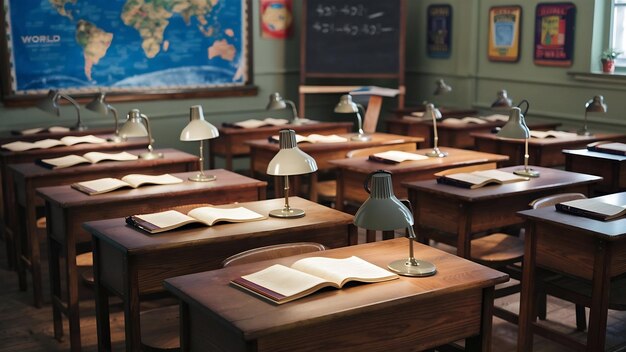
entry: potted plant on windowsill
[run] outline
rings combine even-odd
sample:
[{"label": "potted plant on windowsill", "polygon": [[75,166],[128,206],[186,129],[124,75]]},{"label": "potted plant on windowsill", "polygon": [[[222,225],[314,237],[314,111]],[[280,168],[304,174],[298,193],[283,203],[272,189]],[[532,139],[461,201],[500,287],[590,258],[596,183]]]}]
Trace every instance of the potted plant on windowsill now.
[{"label": "potted plant on windowsill", "polygon": [[610,48],[603,51],[601,56],[602,68],[603,72],[606,73],[613,73],[615,68],[615,64],[614,60],[620,55],[622,54],[622,52],[612,48]]}]

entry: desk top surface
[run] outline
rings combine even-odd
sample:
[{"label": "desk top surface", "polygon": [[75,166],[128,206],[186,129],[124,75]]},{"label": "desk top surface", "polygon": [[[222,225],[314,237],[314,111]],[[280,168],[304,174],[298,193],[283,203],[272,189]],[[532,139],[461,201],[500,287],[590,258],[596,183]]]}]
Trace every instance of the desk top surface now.
[{"label": "desk top surface", "polygon": [[[369,160],[368,157],[359,157],[334,160],[329,161],[329,163],[341,169],[346,169],[354,171],[367,173],[382,169],[397,173],[402,172],[423,171],[431,169],[451,168],[481,163],[507,161],[510,157],[502,155],[469,150],[445,147],[440,147],[441,151],[448,152],[448,156],[443,158],[430,158],[422,160],[401,162],[396,164],[392,164]],[[429,148],[427,149],[420,149],[410,153],[423,155],[433,149]]]},{"label": "desk top surface", "polygon": [[600,152],[592,151],[585,149],[575,149],[567,150],[567,149],[562,151],[566,156],[569,155],[577,156],[586,157],[597,159],[602,159],[611,161],[622,162],[626,162],[626,155],[620,155]]},{"label": "desk top surface", "polygon": [[[222,169],[206,170],[206,174],[216,176],[217,180],[209,182],[199,182],[189,181],[188,177],[195,175],[198,171],[170,174],[183,180],[182,183],[166,185],[153,185],[147,184],[135,189],[128,187],[97,195],[89,195],[73,188],[69,185],[54,186],[37,188],[37,195],[52,203],[65,208],[74,208],[84,206],[92,206],[102,204],[110,204],[118,202],[125,202],[130,199],[147,201],[155,197],[182,197],[187,194],[192,194],[201,191],[206,193],[212,191],[231,192],[239,189],[252,187],[263,188],[267,187],[267,182],[258,180]],[[147,174],[155,174],[148,171]]]},{"label": "desk top surface", "polygon": [[[116,149],[133,149],[148,145],[147,138],[141,137],[129,138],[128,140],[117,143],[109,141],[97,144],[89,143],[82,143],[69,146],[62,145],[43,149],[32,149],[24,151],[12,151],[4,149],[0,149],[0,160],[4,160],[9,159],[14,156],[25,157],[27,156],[33,159],[40,158],[45,158],[49,155],[60,155],[76,153],[83,153],[93,151]],[[114,134],[94,135],[100,138],[107,139],[111,138]]]},{"label": "desk top surface", "polygon": [[[349,138],[355,134],[341,134],[342,137],[348,138],[347,142],[329,143],[314,143],[302,142],[298,144],[299,148],[306,152],[313,151],[336,150],[350,150],[382,145],[409,143],[413,142],[417,143],[425,140],[421,137],[415,137],[384,133],[375,132],[367,135],[371,136],[371,140],[366,142],[354,141],[350,141]],[[271,142],[266,139],[259,139],[245,142],[253,149],[260,149],[269,150],[277,152],[280,148],[279,142]]]},{"label": "desk top surface", "polygon": [[357,256],[384,269],[392,261],[405,257],[408,253],[408,241],[404,238],[352,246],[273,260],[233,266],[223,269],[166,279],[165,283],[166,289],[205,314],[218,315],[222,322],[241,332],[246,340],[252,339],[291,328],[323,323],[330,320],[345,319],[362,314],[378,314],[384,308],[393,309],[399,305],[415,304],[460,290],[470,290],[490,287],[508,280],[508,275],[419,243],[415,243],[419,259],[433,262],[437,267],[436,275],[429,277],[402,277],[398,279],[379,283],[350,285],[338,290],[322,290],[300,299],[280,305],[275,305],[228,284],[230,280],[262,269],[276,263],[290,265],[298,259],[311,256],[320,256],[338,258]]},{"label": "desk top surface", "polygon": [[[414,190],[444,197],[469,202],[477,202],[506,197],[576,185],[584,185],[596,183],[602,180],[602,177],[542,167],[530,166],[532,169],[540,172],[540,177],[535,178],[531,178],[527,181],[522,181],[499,185],[488,185],[480,188],[472,189],[437,183],[436,180],[431,180],[408,182],[402,184],[410,190]],[[520,169],[524,169],[522,165],[497,169],[502,171],[511,172]]]},{"label": "desk top surface", "polygon": [[226,126],[222,125],[218,127],[220,134],[254,134],[262,132],[267,132],[268,136],[273,133],[281,129],[292,129],[296,131],[296,133],[302,132],[319,130],[323,129],[340,127],[351,128],[353,124],[352,122],[326,122],[318,121],[313,123],[298,125],[289,124],[278,126],[265,126],[254,128],[243,128]]},{"label": "desk top surface", "polygon": [[[478,114],[478,110],[468,108],[447,107],[443,106],[438,108],[444,117],[455,117],[474,116]],[[406,106],[402,108],[397,108],[389,110],[396,115],[403,114],[409,114],[413,112],[421,112],[425,111],[425,104],[420,104],[418,105],[410,106]]]},{"label": "desk top surface", "polygon": [[[528,141],[529,145],[541,146],[560,145],[566,146],[567,145],[574,144],[578,145],[586,143],[590,143],[602,140],[622,140],[626,139],[626,135],[617,133],[597,133],[590,136],[580,136],[578,135],[567,138],[530,138]],[[500,143],[519,144],[523,145],[525,143],[524,139],[518,139],[502,138],[493,133],[470,133],[475,139],[494,140],[498,141]]]},{"label": "desk top surface", "polygon": [[[203,242],[210,243],[265,236],[269,234],[288,233],[296,233],[302,229],[321,228],[330,226],[347,225],[352,224],[353,216],[321,205],[298,197],[290,197],[290,207],[306,210],[306,214],[303,218],[285,219],[269,217],[263,220],[238,223],[220,223],[209,227],[202,225],[185,227],[157,234],[150,234],[126,224],[124,218],[85,222],[82,226],[94,236],[111,243],[125,251],[139,253],[153,250],[159,248],[167,248],[193,246]],[[284,198],[274,199],[225,205],[219,207],[235,207],[242,206],[266,216],[271,210],[284,208]],[[189,207],[180,207],[179,211],[186,212],[200,205]]]},{"label": "desk top surface", "polygon": [[[56,176],[71,174],[98,172],[114,169],[118,170],[126,168],[130,166],[135,167],[139,166],[144,167],[148,170],[151,166],[174,164],[197,162],[198,157],[191,154],[174,149],[168,148],[163,149],[157,149],[154,151],[163,153],[164,157],[159,159],[149,160],[140,159],[128,161],[104,161],[93,164],[82,164],[64,168],[50,169],[34,163],[10,164],[9,167],[13,172],[15,177],[32,178]],[[126,150],[126,152],[137,155],[147,152],[147,149],[136,149],[132,150]]]},{"label": "desk top surface", "polygon": [[[621,240],[626,239],[626,217],[622,217],[608,221],[602,221],[557,211],[553,206],[543,208],[520,211],[517,214],[524,218],[536,221],[564,227],[569,230],[573,230],[610,241]],[[626,192],[622,192],[593,198],[614,205],[626,206]]]}]

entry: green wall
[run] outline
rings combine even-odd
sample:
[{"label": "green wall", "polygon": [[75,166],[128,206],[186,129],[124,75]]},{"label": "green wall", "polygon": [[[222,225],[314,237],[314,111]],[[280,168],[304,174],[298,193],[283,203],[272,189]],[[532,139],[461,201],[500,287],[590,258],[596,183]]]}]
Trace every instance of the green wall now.
[{"label": "green wall", "polygon": [[[515,102],[526,98],[530,103],[529,118],[553,119],[563,123],[565,128],[577,128],[582,123],[585,101],[597,94],[603,94],[609,107],[608,115],[590,116],[590,126],[593,130],[618,131],[626,132],[626,118],[623,114],[626,109],[626,76],[594,81],[575,80],[567,72],[587,72],[599,69],[598,53],[605,46],[603,42],[604,30],[602,19],[608,0],[573,0],[577,7],[576,30],[576,41],[573,66],[568,68],[537,66],[532,63],[532,54],[535,6],[539,1],[531,0],[517,1],[523,7],[522,24],[521,57],[518,63],[495,63],[487,60],[487,18],[489,7],[497,5],[510,5],[511,1],[487,0],[448,0],[444,1],[408,0],[406,79],[408,102],[434,101],[449,106],[487,108],[494,99],[497,90],[505,87]],[[264,110],[269,94],[277,91],[287,98],[296,101],[299,78],[299,34],[301,1],[294,0],[295,28],[293,38],[286,40],[270,40],[259,37],[258,1],[253,0],[252,23],[253,41],[254,83],[258,88],[258,96],[146,102],[120,103],[115,105],[122,115],[136,107],[151,118],[157,147],[174,147],[196,153],[197,143],[184,143],[177,140],[180,132],[187,122],[188,110],[191,105],[202,104],[207,120],[216,123],[268,116]],[[426,56],[425,31],[426,7],[434,3],[447,3],[453,5],[452,54],[449,59],[433,59]],[[6,108],[0,105],[0,131],[72,122],[75,118],[71,107],[63,106],[63,117],[61,121],[34,108]],[[307,99],[307,116],[324,119],[336,98],[323,98]],[[444,78],[454,89],[451,94],[437,100],[431,95],[437,78]],[[83,109],[84,120],[90,126],[104,126],[112,123],[111,119],[95,115]]]}]

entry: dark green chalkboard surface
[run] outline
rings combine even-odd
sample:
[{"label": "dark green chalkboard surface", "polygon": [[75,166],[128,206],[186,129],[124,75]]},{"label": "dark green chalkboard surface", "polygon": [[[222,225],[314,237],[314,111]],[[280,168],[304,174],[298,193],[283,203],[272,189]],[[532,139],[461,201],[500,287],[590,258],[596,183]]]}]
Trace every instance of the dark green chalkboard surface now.
[{"label": "dark green chalkboard surface", "polygon": [[405,0],[304,0],[303,25],[301,50],[301,69],[305,77],[385,77],[396,78],[404,75],[405,19]]}]

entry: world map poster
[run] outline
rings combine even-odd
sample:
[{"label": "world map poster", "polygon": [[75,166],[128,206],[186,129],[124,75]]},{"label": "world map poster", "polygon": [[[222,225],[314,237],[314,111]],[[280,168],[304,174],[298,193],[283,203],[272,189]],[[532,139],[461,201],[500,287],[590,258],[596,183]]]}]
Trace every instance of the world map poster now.
[{"label": "world map poster", "polygon": [[5,25],[11,80],[9,90],[12,95],[42,94],[53,88],[72,93],[88,93],[103,90],[115,92],[159,92],[163,91],[241,86],[248,84],[249,55],[248,50],[247,0],[4,0],[5,12]]}]

